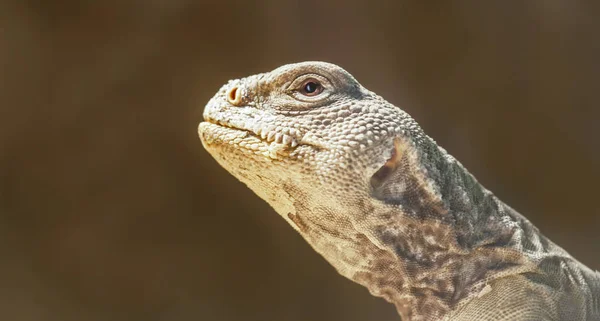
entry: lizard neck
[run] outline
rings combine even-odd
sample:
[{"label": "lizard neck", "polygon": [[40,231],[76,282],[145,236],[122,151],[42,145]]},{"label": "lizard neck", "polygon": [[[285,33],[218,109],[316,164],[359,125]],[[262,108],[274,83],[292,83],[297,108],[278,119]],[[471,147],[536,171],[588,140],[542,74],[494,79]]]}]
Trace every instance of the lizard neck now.
[{"label": "lizard neck", "polygon": [[400,202],[399,207],[382,206],[379,210],[381,217],[388,218],[383,224],[379,222],[369,230],[375,231],[373,239],[396,259],[398,270],[395,274],[402,275],[403,283],[395,297],[386,299],[394,301],[401,315],[410,320],[437,320],[487,290],[486,285],[492,280],[506,276],[534,271],[536,267],[533,259],[548,250],[549,243],[529,221],[501,201],[485,188],[457,161],[428,137],[415,148],[416,154],[413,166],[419,167],[424,176],[412,175],[409,179],[417,179],[411,186],[421,186],[421,191],[406,198],[411,204]]},{"label": "lizard neck", "polygon": [[[273,182],[271,188],[264,189],[264,177],[261,185],[248,185],[270,203],[308,242],[311,246],[334,266],[340,274],[368,288],[373,295],[381,297],[394,304],[403,320],[417,321],[426,320],[441,320],[474,299],[489,292],[489,283],[497,279],[514,275],[538,272],[539,259],[550,256],[569,257],[566,253],[542,236],[531,223],[488,191],[457,161],[435,145],[418,146],[413,165],[423,166],[422,170],[405,176],[407,186],[412,186],[412,194],[405,194],[395,203],[382,201],[358,190],[344,190],[337,194],[335,189],[305,189],[292,180],[285,182]],[[265,190],[277,192],[266,196]],[[419,176],[418,172],[427,174]]]},{"label": "lizard neck", "polygon": [[[432,144],[429,148],[417,148],[422,152],[417,157],[418,164],[424,164],[428,182],[407,181],[405,186],[419,186],[422,190],[413,187],[415,195],[404,195],[407,203],[401,199],[395,204],[359,195],[350,198],[356,201],[341,208],[317,206],[310,206],[312,220],[298,224],[299,216],[292,217],[297,224],[305,227],[304,236],[341,274],[367,287],[373,295],[382,297],[396,306],[403,320],[439,320],[479,294],[484,293],[488,282],[501,277],[528,272],[535,270],[535,263],[525,253],[535,254],[545,251],[548,242],[529,221],[500,201],[491,193],[481,186],[463,166],[443,150]],[[325,226],[325,222],[333,222],[335,226]],[[349,222],[348,217],[357,218]]]}]

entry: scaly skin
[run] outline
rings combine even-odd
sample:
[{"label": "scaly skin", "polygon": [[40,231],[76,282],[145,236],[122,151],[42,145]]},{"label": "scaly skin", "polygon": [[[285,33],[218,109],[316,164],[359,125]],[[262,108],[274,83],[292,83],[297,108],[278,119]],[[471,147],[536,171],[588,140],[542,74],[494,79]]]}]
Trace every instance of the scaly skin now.
[{"label": "scaly skin", "polygon": [[222,87],[206,107],[199,132],[203,145],[220,164],[267,202],[327,260],[344,276],[367,287],[373,295],[382,297],[394,304],[403,320],[512,320],[568,320],[583,321],[600,320],[600,275],[580,263],[545,237],[526,219],[487,191],[461,164],[425,134],[408,114],[363,87],[348,73],[336,65],[320,62],[307,62],[283,66],[271,72],[232,81]]}]

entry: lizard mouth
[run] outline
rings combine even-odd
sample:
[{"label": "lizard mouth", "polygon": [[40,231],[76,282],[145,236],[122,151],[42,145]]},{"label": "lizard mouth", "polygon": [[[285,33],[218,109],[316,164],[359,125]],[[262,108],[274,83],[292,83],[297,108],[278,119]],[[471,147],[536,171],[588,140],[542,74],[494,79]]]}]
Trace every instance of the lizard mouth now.
[{"label": "lizard mouth", "polygon": [[236,147],[240,149],[263,155],[272,159],[280,159],[282,155],[290,155],[298,148],[312,144],[302,142],[302,137],[297,136],[298,132],[294,130],[287,130],[286,133],[269,128],[264,128],[258,125],[248,124],[253,126],[236,126],[230,123],[209,118],[205,118],[206,121],[200,123],[198,130],[200,138],[207,147],[216,145]]},{"label": "lizard mouth", "polygon": [[225,131],[229,130],[235,132],[239,132],[238,136],[245,132],[246,137],[253,137],[267,144],[280,144],[292,148],[294,148],[301,145],[302,137],[296,129],[287,129],[277,130],[268,126],[262,126],[259,124],[251,124],[247,123],[242,126],[210,118],[206,118],[204,123],[208,124],[203,126],[207,129],[212,126],[218,126],[215,128],[221,128]]}]

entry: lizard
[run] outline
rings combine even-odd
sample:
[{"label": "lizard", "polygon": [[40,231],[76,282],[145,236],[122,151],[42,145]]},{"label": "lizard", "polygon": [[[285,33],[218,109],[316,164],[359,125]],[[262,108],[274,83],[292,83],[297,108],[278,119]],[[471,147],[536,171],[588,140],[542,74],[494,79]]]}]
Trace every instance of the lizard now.
[{"label": "lizard", "polygon": [[197,131],[203,146],[219,164],[263,199],[343,276],[366,287],[372,295],[381,297],[394,305],[402,321],[467,320],[555,321],[560,320],[587,321],[600,320],[600,273],[584,265],[546,237],[527,219],[480,184],[464,166],[424,132],[414,119],[403,110],[362,86],[349,72],[331,63],[311,61],[281,66],[273,71],[228,81],[206,105]]}]

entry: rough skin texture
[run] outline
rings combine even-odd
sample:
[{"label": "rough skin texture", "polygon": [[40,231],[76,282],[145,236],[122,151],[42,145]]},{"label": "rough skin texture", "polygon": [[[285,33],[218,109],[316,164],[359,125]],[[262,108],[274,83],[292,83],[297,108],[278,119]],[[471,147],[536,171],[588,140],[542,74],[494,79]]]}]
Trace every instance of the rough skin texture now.
[{"label": "rough skin texture", "polygon": [[344,276],[367,287],[371,293],[393,303],[403,320],[509,320],[514,321],[537,320],[600,320],[600,274],[586,267],[541,234],[529,221],[485,189],[461,164],[425,134],[408,114],[363,87],[348,73],[336,65],[320,62],[305,62],[283,66],[271,72],[231,81],[220,89],[206,107],[199,132],[203,145],[220,164],[267,202],[327,260]]}]

